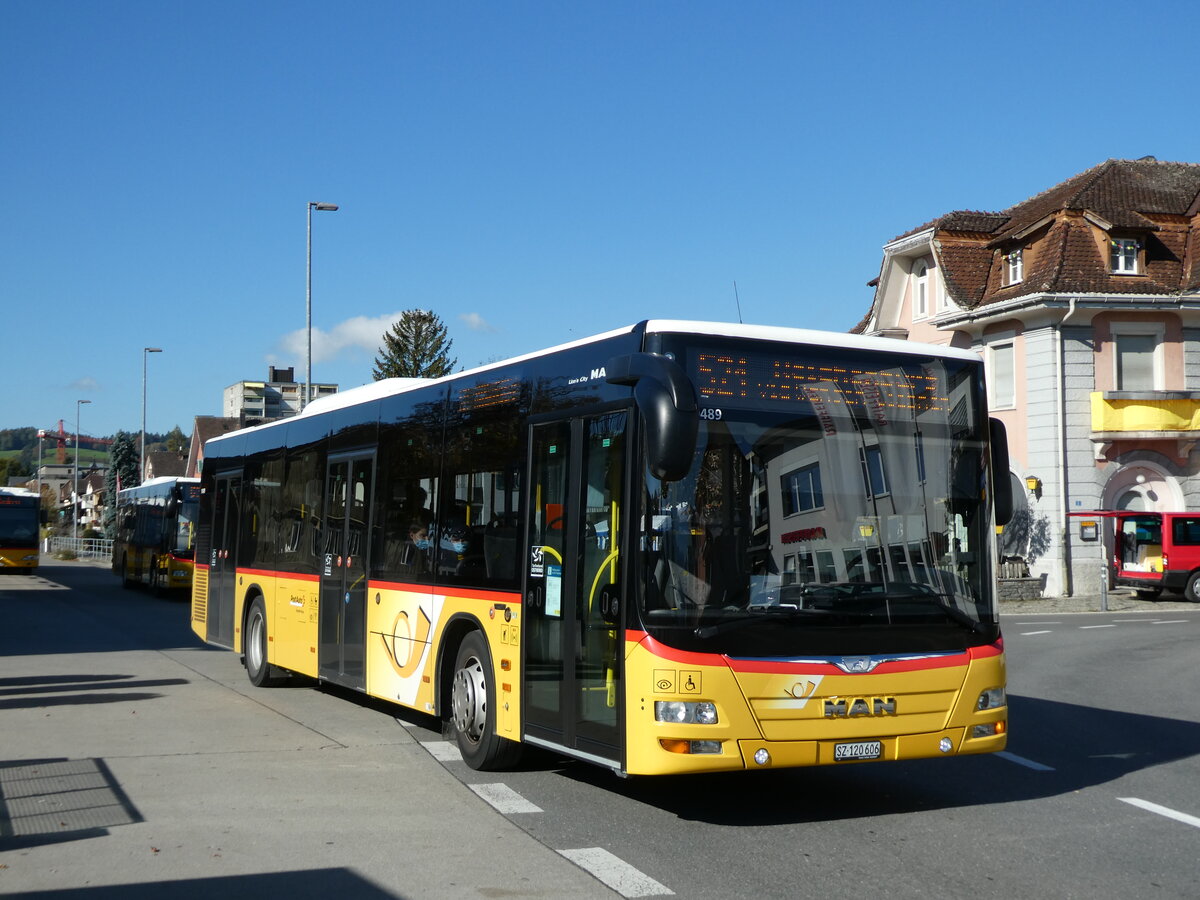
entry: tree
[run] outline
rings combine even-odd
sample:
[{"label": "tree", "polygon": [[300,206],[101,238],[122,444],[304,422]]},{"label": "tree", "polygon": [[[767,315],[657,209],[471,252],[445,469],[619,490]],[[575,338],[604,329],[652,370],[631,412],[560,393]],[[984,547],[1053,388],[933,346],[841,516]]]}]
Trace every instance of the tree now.
[{"label": "tree", "polygon": [[118,490],[136,486],[140,484],[139,436],[119,430],[111,447],[111,464],[106,477],[106,501],[104,506],[103,519],[105,533],[110,538],[115,537],[115,519],[117,494]]},{"label": "tree", "polygon": [[448,356],[452,342],[447,336],[447,328],[439,317],[431,311],[415,309],[403,312],[400,318],[384,336],[384,342],[374,363],[373,380],[395,377],[439,377],[449,374],[458,361]]},{"label": "tree", "polygon": [[187,452],[189,447],[189,441],[188,437],[184,435],[180,427],[177,424],[168,434],[165,439],[166,449],[169,452],[181,455]]}]

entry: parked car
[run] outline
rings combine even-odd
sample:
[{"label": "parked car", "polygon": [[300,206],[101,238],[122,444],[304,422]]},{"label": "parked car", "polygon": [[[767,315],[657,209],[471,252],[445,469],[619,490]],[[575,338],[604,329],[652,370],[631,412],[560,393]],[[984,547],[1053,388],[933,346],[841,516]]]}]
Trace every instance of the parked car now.
[{"label": "parked car", "polygon": [[1115,583],[1119,586],[1132,587],[1139,598],[1152,600],[1164,590],[1181,591],[1190,602],[1200,602],[1200,514],[1184,512],[1117,512],[1115,516],[1115,544],[1114,561]]}]

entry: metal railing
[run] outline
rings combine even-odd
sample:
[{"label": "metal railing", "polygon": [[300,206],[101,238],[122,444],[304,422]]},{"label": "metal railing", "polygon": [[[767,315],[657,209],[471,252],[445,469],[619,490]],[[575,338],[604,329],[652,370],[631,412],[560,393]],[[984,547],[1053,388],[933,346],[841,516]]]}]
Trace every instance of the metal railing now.
[{"label": "metal railing", "polygon": [[113,541],[108,539],[85,538],[51,537],[48,541],[48,550],[51,554],[64,553],[72,554],[77,558],[88,558],[111,559],[113,550]]}]

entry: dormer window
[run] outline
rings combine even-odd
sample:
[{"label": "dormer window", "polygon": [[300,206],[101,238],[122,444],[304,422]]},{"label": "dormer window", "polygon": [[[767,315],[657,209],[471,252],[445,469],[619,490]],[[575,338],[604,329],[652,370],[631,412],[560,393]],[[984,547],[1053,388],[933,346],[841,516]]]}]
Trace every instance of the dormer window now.
[{"label": "dormer window", "polygon": [[1006,259],[1007,285],[1014,285],[1023,281],[1023,250],[1019,248],[1007,254]]},{"label": "dormer window", "polygon": [[1116,238],[1111,240],[1111,270],[1113,274],[1139,274],[1138,262],[1140,247],[1140,242],[1130,238]]},{"label": "dormer window", "polygon": [[920,319],[928,317],[929,311],[928,295],[929,287],[928,271],[926,264],[923,260],[918,260],[914,265],[912,270],[913,280],[913,300],[914,318]]}]

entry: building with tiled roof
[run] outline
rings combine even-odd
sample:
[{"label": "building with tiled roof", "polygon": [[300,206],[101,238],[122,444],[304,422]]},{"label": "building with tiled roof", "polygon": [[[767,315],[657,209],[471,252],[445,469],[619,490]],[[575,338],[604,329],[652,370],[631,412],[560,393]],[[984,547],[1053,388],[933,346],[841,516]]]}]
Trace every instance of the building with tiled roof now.
[{"label": "building with tiled roof", "polygon": [[1200,234],[1200,165],[1145,159],[1106,161],[1000,212],[952,211],[887,242],[871,308],[853,331],[977,349],[985,358],[992,411],[1008,428],[1014,484],[1020,485],[1023,507],[1002,538],[1002,553],[1024,557],[1048,596],[1095,591],[1111,557],[1112,536],[1092,542],[1081,540],[1077,512],[1119,508],[1184,510],[1200,508]]}]

